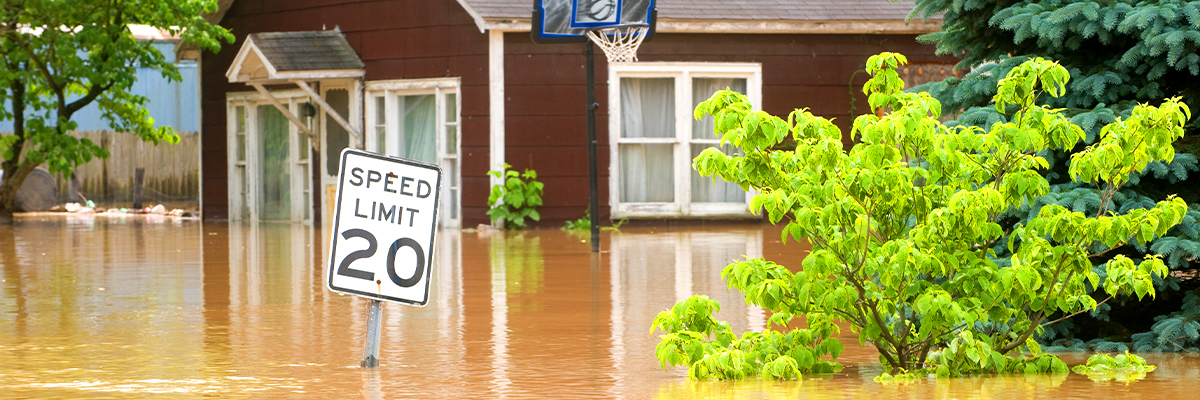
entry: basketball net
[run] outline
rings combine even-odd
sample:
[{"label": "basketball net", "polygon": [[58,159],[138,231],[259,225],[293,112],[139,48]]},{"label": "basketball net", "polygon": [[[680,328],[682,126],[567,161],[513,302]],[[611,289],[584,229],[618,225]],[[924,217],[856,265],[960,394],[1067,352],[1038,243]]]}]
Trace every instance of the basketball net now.
[{"label": "basketball net", "polygon": [[649,24],[630,24],[609,26],[587,31],[588,38],[602,49],[610,63],[629,63],[638,61],[636,51],[646,36],[649,30]]}]

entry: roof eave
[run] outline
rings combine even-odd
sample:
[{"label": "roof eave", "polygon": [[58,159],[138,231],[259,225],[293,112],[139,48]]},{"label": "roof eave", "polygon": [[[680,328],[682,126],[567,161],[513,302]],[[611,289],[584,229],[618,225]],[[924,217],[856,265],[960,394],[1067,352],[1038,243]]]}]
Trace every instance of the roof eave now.
[{"label": "roof eave", "polygon": [[[715,19],[711,20],[693,19],[677,19],[659,18],[655,31],[662,33],[724,33],[747,34],[921,34],[935,32],[941,28],[942,21],[938,19],[905,21],[905,20],[741,20]],[[531,27],[531,19],[495,18],[482,18],[484,30],[511,31],[529,31]]]}]

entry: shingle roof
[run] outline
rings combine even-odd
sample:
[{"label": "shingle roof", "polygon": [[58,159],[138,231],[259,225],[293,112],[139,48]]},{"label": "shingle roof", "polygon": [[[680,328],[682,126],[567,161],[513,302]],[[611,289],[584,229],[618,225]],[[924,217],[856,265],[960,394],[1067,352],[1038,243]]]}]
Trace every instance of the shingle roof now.
[{"label": "shingle roof", "polygon": [[279,32],[263,33],[254,33],[247,36],[252,41],[269,63],[278,71],[340,70],[351,69],[361,69],[365,66],[339,30],[326,31]]},{"label": "shingle roof", "polygon": [[[807,21],[871,20],[904,20],[914,6],[913,0],[892,1],[888,0],[655,0],[659,19],[742,20],[784,20]],[[459,0],[473,8],[483,18],[529,19],[533,6],[531,0]]]}]

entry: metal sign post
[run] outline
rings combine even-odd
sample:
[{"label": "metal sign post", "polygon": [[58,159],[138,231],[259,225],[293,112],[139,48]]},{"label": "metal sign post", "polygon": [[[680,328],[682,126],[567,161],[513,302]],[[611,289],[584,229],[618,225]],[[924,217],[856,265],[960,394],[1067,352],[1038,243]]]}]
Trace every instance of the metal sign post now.
[{"label": "metal sign post", "polygon": [[362,367],[373,368],[378,366],[379,355],[379,341],[381,330],[382,308],[382,301],[378,300],[371,300],[369,308],[366,338],[364,348],[364,359],[361,364]]},{"label": "metal sign post", "polygon": [[327,283],[329,290],[371,299],[362,367],[377,367],[379,360],[379,340],[381,328],[382,300],[423,307],[428,301],[437,224],[437,209],[440,193],[441,171],[438,166],[346,148],[342,153],[330,250]]}]

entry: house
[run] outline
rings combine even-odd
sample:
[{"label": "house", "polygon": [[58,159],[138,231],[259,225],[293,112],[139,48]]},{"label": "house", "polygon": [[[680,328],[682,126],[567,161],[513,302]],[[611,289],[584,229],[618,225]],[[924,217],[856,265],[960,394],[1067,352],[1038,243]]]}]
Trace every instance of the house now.
[{"label": "house", "polygon": [[[237,42],[214,54],[181,48],[180,55],[201,58],[202,102],[202,204],[204,219],[320,221],[331,213],[340,151],[348,145],[438,164],[443,168],[441,225],[467,227],[488,222],[486,202],[492,180],[486,173],[510,163],[515,170],[534,169],[545,186],[545,204],[540,209],[544,226],[583,216],[588,200],[584,44],[535,44],[530,39],[531,0],[311,0],[290,2],[223,0],[219,11],[209,17],[237,34]],[[917,43],[916,35],[938,30],[941,21],[904,20],[912,3],[881,0],[816,1],[736,0],[657,0],[657,34],[638,49],[639,63],[610,64],[596,57],[601,218],[753,218],[748,209],[749,195],[734,186],[701,178],[690,169],[690,158],[716,141],[704,121],[692,121],[691,108],[716,90],[727,87],[743,91],[764,110],[780,116],[802,106],[847,128],[854,111],[867,108],[859,85],[868,78],[861,70],[868,56],[884,51],[905,53],[913,65],[911,75],[946,73],[954,59],[935,55],[934,47]]]}]

